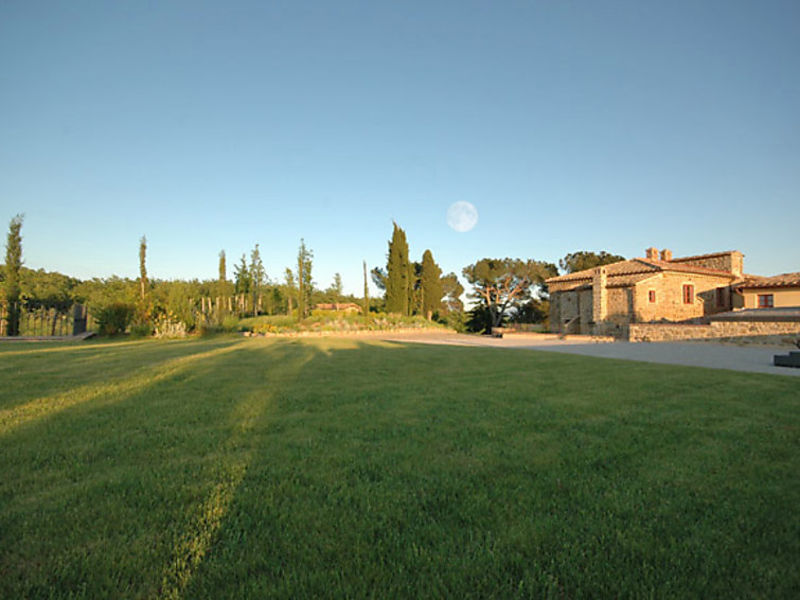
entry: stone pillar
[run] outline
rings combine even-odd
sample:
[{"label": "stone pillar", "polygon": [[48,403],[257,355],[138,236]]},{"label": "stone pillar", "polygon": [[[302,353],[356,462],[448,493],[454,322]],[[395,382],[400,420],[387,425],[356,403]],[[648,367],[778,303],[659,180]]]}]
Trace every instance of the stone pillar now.
[{"label": "stone pillar", "polygon": [[592,293],[592,320],[596,323],[604,321],[607,316],[607,272],[606,267],[596,267],[593,274]]}]

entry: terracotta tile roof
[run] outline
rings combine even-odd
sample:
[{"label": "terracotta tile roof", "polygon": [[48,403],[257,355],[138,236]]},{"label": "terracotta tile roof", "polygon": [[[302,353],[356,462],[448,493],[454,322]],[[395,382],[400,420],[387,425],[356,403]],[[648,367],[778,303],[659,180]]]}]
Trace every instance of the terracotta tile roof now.
[{"label": "terracotta tile roof", "polygon": [[[624,261],[605,265],[607,277],[613,277],[643,273],[654,273],[660,270],[649,264],[643,259],[632,259]],[[592,268],[546,279],[546,283],[554,283],[569,282],[585,280],[592,281],[595,268]]]},{"label": "terracotta tile roof", "polygon": [[785,287],[800,287],[800,272],[795,272],[791,273],[786,273],[770,277],[755,276],[751,275],[745,276],[744,280],[736,286],[737,289]]},{"label": "terracotta tile roof", "polygon": [[[624,261],[606,265],[607,285],[611,287],[622,285],[631,285],[651,275],[667,271],[698,274],[735,279],[734,275],[728,271],[713,269],[691,265],[677,264],[673,261],[665,261],[641,258],[636,258]],[[595,268],[592,268],[547,279],[546,283],[574,283],[592,280]],[[639,277],[629,278],[634,275],[643,275]]]}]

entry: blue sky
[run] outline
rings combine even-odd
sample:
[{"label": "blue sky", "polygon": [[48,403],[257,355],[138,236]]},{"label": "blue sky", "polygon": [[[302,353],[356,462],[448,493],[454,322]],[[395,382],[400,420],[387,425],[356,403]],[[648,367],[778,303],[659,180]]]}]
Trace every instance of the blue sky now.
[{"label": "blue sky", "polygon": [[[338,270],[348,291],[361,294],[361,261],[383,265],[393,218],[406,230],[413,258],[429,247],[447,273],[486,256],[507,256],[554,261],[573,250],[603,250],[640,257],[647,246],[670,247],[677,256],[729,249],[744,251],[746,271],[765,275],[800,270],[800,4],[796,1],[633,1],[283,2],[33,2],[8,0],[0,4],[0,217],[3,228],[16,213],[22,213],[25,264],[82,277],[138,274],[138,237],[147,234],[149,274],[161,278],[215,278],[219,250],[226,250],[229,266],[259,242],[268,274],[277,279],[294,261],[301,236],[315,253],[314,274],[319,287],[327,287]],[[455,201],[469,201],[479,209],[479,225],[465,234],[447,228],[446,208]]]}]

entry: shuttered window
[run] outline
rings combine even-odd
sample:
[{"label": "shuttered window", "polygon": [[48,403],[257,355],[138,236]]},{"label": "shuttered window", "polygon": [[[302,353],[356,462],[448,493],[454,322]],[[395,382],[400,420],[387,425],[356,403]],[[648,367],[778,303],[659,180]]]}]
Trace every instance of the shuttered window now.
[{"label": "shuttered window", "polygon": [[770,308],[774,307],[774,294],[758,294],[758,308]]}]

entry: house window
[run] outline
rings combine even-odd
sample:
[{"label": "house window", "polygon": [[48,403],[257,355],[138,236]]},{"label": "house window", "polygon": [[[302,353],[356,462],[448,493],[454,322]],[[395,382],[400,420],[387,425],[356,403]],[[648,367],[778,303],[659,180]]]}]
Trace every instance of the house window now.
[{"label": "house window", "polygon": [[774,307],[774,294],[758,294],[758,308],[770,308]]},{"label": "house window", "polygon": [[683,304],[692,304],[694,301],[694,286],[691,284],[683,284]]},{"label": "house window", "polygon": [[656,301],[656,291],[651,289],[648,293],[649,302],[651,303],[655,303]]}]

